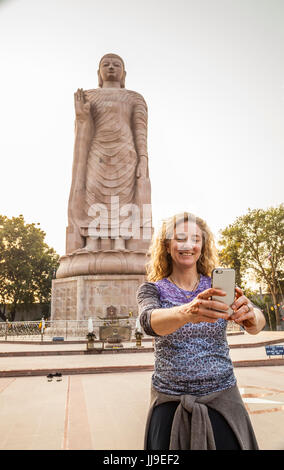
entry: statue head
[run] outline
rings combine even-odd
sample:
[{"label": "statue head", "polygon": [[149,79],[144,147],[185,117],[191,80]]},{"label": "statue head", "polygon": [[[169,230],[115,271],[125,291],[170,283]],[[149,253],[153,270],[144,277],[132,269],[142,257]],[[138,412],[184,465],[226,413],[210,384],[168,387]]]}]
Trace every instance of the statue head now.
[{"label": "statue head", "polygon": [[115,54],[110,53],[103,56],[100,61],[99,65],[98,74],[98,81],[99,87],[102,87],[104,81],[120,81],[120,87],[123,88],[125,87],[125,81],[126,73],[124,63],[121,57]]}]

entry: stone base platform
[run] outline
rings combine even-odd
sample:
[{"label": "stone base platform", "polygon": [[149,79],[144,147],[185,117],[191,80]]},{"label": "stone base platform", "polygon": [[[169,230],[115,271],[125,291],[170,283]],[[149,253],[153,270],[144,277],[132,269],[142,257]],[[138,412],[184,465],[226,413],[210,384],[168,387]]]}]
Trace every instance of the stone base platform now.
[{"label": "stone base platform", "polygon": [[97,319],[109,316],[110,309],[118,318],[128,316],[131,311],[133,316],[137,316],[138,311],[136,297],[137,288],[145,281],[145,276],[141,274],[100,274],[96,275],[76,276],[52,280],[51,320],[85,320],[89,318]]}]

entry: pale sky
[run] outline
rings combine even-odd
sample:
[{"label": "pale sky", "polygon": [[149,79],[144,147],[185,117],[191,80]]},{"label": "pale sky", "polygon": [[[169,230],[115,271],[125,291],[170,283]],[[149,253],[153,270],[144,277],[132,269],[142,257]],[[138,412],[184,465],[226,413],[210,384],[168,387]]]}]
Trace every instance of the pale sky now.
[{"label": "pale sky", "polygon": [[162,219],[184,210],[204,218],[216,234],[249,208],[265,208],[283,203],[284,105],[284,0],[107,0],[0,0],[0,62],[1,66],[0,151],[1,158],[0,213],[11,217],[23,214],[27,222],[39,222],[46,235],[46,242],[62,256],[65,252],[65,234],[74,145],[74,116],[73,95],[77,88],[97,88],[97,71],[99,60],[105,53],[114,52],[124,59],[127,71],[126,88],[141,93],[147,102],[149,114],[148,136],[149,167],[152,189],[153,222],[156,227]]}]

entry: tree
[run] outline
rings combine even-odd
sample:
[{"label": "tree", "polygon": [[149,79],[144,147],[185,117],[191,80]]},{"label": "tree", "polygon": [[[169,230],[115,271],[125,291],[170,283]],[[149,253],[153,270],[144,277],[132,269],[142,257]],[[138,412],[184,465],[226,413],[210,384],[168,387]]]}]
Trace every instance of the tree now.
[{"label": "tree", "polygon": [[34,224],[26,224],[23,215],[9,219],[7,216],[0,216],[0,302],[2,306],[0,312],[0,316],[4,321],[7,317],[6,308],[7,304],[10,304],[10,320],[13,321],[16,313],[16,308],[19,303],[49,302],[51,293],[51,282],[54,270],[56,270],[58,266],[59,255],[44,242],[45,232]]},{"label": "tree", "polygon": [[[235,269],[236,275],[236,285],[241,287],[243,283],[244,271],[239,254],[239,242],[231,243],[224,243],[224,238],[219,243],[224,247],[219,253],[219,258],[222,264],[222,265],[230,267]],[[221,233],[223,233],[228,229],[226,229]],[[225,236],[227,235],[222,235]]]},{"label": "tree", "polygon": [[234,223],[221,231],[221,238],[219,242],[222,247],[220,254],[220,260],[224,265],[236,268],[241,280],[246,271],[250,269],[254,274],[256,281],[265,283],[271,294],[275,309],[277,328],[280,324],[280,312],[277,303],[277,298],[281,293],[281,283],[284,277],[284,205],[282,204],[277,207],[271,207],[267,209],[257,209],[253,210],[249,209],[247,214],[237,218]]}]

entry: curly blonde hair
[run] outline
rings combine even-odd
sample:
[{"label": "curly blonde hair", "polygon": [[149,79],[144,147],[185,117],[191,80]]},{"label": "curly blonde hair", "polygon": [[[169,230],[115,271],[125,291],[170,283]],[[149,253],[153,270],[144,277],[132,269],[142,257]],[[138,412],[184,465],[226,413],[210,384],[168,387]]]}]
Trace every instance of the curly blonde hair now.
[{"label": "curly blonde hair", "polygon": [[214,238],[212,233],[204,220],[188,212],[184,212],[175,215],[162,222],[161,227],[156,236],[154,233],[148,254],[150,259],[146,266],[147,281],[151,282],[155,282],[170,275],[172,271],[172,260],[170,255],[167,251],[167,247],[171,239],[173,238],[175,229],[178,224],[186,222],[195,222],[202,231],[202,245],[201,254],[197,262],[197,272],[210,277],[212,271],[218,264],[218,253],[215,244]]}]

